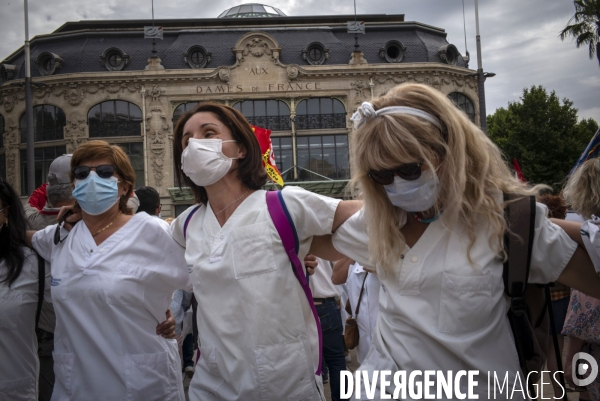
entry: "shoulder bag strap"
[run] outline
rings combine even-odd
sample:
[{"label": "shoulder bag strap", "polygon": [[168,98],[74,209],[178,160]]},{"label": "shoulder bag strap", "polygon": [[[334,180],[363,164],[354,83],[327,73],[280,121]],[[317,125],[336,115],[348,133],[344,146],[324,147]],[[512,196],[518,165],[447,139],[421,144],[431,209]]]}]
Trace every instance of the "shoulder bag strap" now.
[{"label": "shoulder bag strap", "polygon": [[202,205],[197,205],[196,207],[192,209],[192,210],[188,215],[184,223],[183,232],[184,240],[186,240],[187,229],[192,217],[198,210]]},{"label": "shoulder bag strap", "polygon": [[[503,274],[505,287],[505,292],[511,299],[511,308],[517,315],[525,312],[525,306],[523,296],[528,279],[530,266],[531,253],[534,237],[534,228],[536,207],[535,204],[535,197],[530,196],[519,199],[508,204],[505,208],[505,213],[507,224],[507,229],[505,233],[504,244],[507,255],[507,259],[504,264]],[[504,201],[510,201],[516,197],[511,194],[505,194]]]},{"label": "shoulder bag strap", "polygon": [[266,191],[266,197],[267,205],[270,216],[281,239],[286,253],[291,262],[294,274],[303,289],[315,319],[318,333],[319,343],[319,360],[316,375],[320,375],[322,367],[322,352],[323,342],[320,321],[312,296],[308,281],[305,276],[303,266],[298,256],[298,250],[299,244],[296,230],[293,222],[285,204],[284,200],[280,191]]},{"label": "shoulder bag strap", "polygon": [[365,283],[369,272],[366,272],[365,276],[362,283],[361,289],[359,295],[359,296],[354,318],[355,317],[356,318],[359,312],[359,310],[361,303],[362,298],[365,286]]},{"label": "shoulder bag strap", "polygon": [[45,283],[45,260],[39,255],[37,255],[38,263],[38,300],[37,304],[35,325],[36,329],[37,329],[41,313],[42,305],[44,299]]}]

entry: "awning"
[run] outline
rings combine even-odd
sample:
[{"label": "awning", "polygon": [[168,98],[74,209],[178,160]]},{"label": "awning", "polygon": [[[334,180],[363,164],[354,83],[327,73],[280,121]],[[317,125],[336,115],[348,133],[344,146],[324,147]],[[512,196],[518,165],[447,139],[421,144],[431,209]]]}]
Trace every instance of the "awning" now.
[{"label": "awning", "polygon": [[[286,182],[286,186],[298,186],[315,193],[336,198],[342,198],[348,195],[346,192],[346,188],[350,180],[325,180],[323,181],[308,181]],[[189,187],[178,188],[177,186],[172,188],[168,188],[167,191],[174,203],[184,204],[188,203],[190,204],[194,202],[194,197],[193,193]],[[280,189],[280,187],[269,181],[263,188],[266,190]]]}]

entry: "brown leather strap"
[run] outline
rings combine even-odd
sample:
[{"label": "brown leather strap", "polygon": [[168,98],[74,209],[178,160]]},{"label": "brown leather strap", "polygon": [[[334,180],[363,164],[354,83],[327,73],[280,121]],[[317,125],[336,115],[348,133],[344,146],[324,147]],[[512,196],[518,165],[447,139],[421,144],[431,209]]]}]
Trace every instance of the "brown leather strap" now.
[{"label": "brown leather strap", "polygon": [[367,271],[366,273],[362,283],[361,290],[359,296],[356,310],[354,318],[356,318],[359,312],[360,305],[364,290],[366,280],[369,273]]}]

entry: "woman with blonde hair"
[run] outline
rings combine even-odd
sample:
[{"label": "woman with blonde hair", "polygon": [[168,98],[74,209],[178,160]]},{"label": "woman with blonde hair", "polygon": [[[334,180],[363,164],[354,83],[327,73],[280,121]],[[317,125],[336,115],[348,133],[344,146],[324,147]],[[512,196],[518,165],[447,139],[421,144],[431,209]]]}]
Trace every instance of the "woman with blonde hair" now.
[{"label": "woman with blonde hair", "polygon": [[[536,194],[539,188],[529,188],[514,178],[504,162],[498,149],[447,97],[433,87],[417,84],[402,84],[371,103],[364,102],[353,118],[356,130],[353,136],[353,186],[363,191],[364,209],[350,218],[334,233],[333,243],[338,251],[364,265],[375,266],[382,285],[378,322],[371,349],[360,369],[372,372],[377,370],[408,371],[448,371],[477,370],[475,393],[488,398],[487,372],[496,372],[502,381],[508,373],[508,388],[512,389],[519,371],[519,362],[508,319],[509,298],[504,295],[503,272],[503,237],[507,226],[504,216],[503,192],[523,197]],[[529,283],[559,282],[600,296],[600,286],[588,256],[566,233],[547,219],[545,206],[537,204]],[[430,391],[443,400],[442,390],[434,379]],[[467,393],[465,377],[453,394]],[[409,398],[414,398],[419,386],[408,386]],[[525,378],[521,377],[522,388],[526,388]],[[393,393],[393,383],[386,392]],[[511,396],[502,392],[500,398]]]}]

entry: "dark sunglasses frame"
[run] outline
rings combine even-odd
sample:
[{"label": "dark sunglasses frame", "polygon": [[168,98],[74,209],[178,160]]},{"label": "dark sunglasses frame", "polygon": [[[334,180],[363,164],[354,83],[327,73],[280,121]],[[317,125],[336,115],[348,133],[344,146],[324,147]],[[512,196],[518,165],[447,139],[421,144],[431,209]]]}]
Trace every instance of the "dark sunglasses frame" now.
[{"label": "dark sunglasses frame", "polygon": [[401,178],[408,181],[412,181],[417,179],[421,176],[422,172],[421,165],[422,167],[423,163],[407,163],[409,164],[404,164],[392,170],[383,170],[379,171],[371,170],[367,175],[376,183],[382,185],[391,185],[394,181],[394,176],[397,175]]},{"label": "dark sunglasses frame", "polygon": [[97,174],[100,178],[107,179],[113,176],[114,172],[116,171],[116,167],[113,165],[106,164],[104,165],[99,165],[94,167],[84,166],[77,166],[72,168],[72,172],[75,179],[82,180],[86,179],[89,175],[91,170],[95,170]]}]

